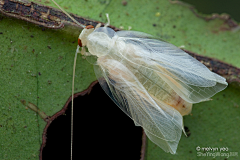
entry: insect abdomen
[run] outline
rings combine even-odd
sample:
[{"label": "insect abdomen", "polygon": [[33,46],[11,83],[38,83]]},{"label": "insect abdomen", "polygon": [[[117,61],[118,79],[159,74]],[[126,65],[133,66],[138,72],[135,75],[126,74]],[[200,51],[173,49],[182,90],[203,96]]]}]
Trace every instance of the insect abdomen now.
[{"label": "insect abdomen", "polygon": [[186,115],[190,113],[192,108],[192,104],[182,99],[166,82],[153,70],[150,71],[144,68],[139,67],[137,72],[135,72],[135,75],[144,87],[148,92],[153,99],[158,103],[158,101],[164,102],[166,104],[174,108],[179,111],[182,116]]}]

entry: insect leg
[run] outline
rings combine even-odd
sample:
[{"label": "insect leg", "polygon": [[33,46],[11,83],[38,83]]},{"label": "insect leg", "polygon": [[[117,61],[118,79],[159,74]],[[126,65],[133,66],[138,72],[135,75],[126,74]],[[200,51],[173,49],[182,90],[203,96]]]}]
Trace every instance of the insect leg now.
[{"label": "insect leg", "polygon": [[[90,56],[92,54],[89,52],[87,52],[85,46],[83,47],[82,48],[80,53],[84,56]],[[79,51],[78,52],[79,54]]]},{"label": "insect leg", "polygon": [[101,23],[98,23],[95,28],[96,29],[100,27],[101,27]]},{"label": "insect leg", "polygon": [[182,119],[182,129],[185,136],[188,137],[185,131],[184,127],[183,118]]},{"label": "insect leg", "polygon": [[108,22],[103,26],[106,27],[110,25],[110,19],[108,13],[106,13],[106,15]]}]

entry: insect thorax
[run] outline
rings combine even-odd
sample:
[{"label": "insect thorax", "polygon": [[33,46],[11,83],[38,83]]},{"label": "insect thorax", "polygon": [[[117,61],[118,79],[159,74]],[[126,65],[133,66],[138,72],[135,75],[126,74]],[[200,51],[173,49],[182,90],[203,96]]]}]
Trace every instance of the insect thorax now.
[{"label": "insect thorax", "polygon": [[112,30],[112,29],[105,27],[101,27],[96,29],[87,37],[87,45],[89,52],[93,55],[97,55],[95,56],[99,57],[103,56],[107,54],[112,50],[114,49],[114,44],[115,40],[111,39],[115,36],[116,36],[115,31]]}]

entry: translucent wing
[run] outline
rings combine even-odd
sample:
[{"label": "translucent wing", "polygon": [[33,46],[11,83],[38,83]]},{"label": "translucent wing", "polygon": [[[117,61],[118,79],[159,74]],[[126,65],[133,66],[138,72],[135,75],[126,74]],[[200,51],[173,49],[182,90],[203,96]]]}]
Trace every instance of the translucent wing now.
[{"label": "translucent wing", "polygon": [[151,35],[146,33],[135,31],[119,31],[115,33],[120,37],[136,38],[145,38],[152,39],[155,37]]},{"label": "translucent wing", "polygon": [[153,70],[157,72],[159,76],[163,78],[166,83],[182,98],[190,103],[196,103],[202,101],[208,100],[212,96],[218,92],[226,88],[227,84],[226,79],[212,72],[205,66],[201,63],[177,47],[169,43],[156,39],[155,39],[150,35],[144,33],[132,31],[119,31],[121,32],[116,32],[119,37],[116,43],[116,47],[118,51],[118,53],[124,60],[128,61],[127,65],[128,64],[137,69],[141,71],[145,72]]},{"label": "translucent wing", "polygon": [[[118,61],[113,59],[109,56],[106,56],[98,58],[98,65],[94,66],[95,73],[98,79],[100,84],[104,90],[119,107],[130,117],[134,120],[135,124],[143,127],[147,135],[151,140],[165,151],[173,154],[176,153],[177,146],[181,136],[182,126],[182,117],[180,113],[176,110],[164,102],[160,99],[154,98],[154,95],[150,95],[149,93],[141,83],[138,79],[144,76],[140,73],[136,77],[138,70],[130,70],[122,63]],[[169,94],[168,91],[163,91],[160,87],[154,86],[152,87],[157,88],[162,92],[165,92],[166,95]]]},{"label": "translucent wing", "polygon": [[120,31],[116,32],[116,36],[117,35],[120,37],[133,38],[137,38],[152,39],[159,40],[165,42],[166,42],[166,41],[158,37],[156,37],[152,35],[145,33],[137,31],[128,31],[122,30],[124,31]]}]

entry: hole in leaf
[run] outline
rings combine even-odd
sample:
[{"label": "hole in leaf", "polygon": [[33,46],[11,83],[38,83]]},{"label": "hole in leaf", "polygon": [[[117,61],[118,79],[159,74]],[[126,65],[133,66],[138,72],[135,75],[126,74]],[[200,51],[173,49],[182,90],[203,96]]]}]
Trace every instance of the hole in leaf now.
[{"label": "hole in leaf", "polygon": [[[74,99],[74,126],[73,159],[89,159],[120,160],[124,159],[139,160],[142,142],[142,128],[135,126],[133,121],[107,96],[98,83],[93,88],[89,95],[81,96]],[[62,115],[52,122],[52,123],[48,129],[47,136],[47,142],[45,147],[43,150],[43,160],[50,159],[70,159],[71,121],[71,102],[69,108],[66,112],[66,115]]]}]

